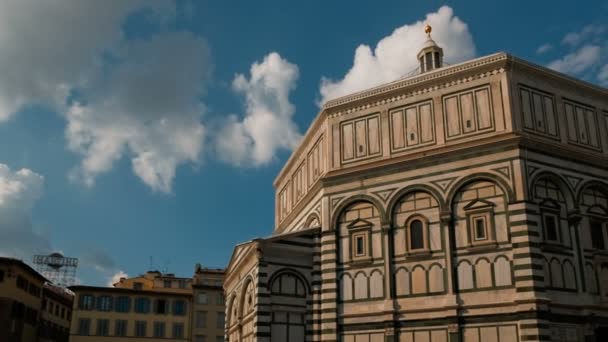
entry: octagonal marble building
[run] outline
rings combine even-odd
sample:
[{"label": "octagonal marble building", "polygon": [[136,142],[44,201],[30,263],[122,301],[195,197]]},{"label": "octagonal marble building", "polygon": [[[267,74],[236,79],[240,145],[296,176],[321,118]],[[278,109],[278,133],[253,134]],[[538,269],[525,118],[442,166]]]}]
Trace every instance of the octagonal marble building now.
[{"label": "octagonal marble building", "polygon": [[608,90],[545,68],[502,52],[448,66],[442,64],[443,51],[429,38],[418,56],[421,65],[417,75],[326,102],[276,179],[275,229],[271,236],[236,245],[229,264],[224,287],[227,300],[225,336],[229,342],[277,341],[422,342],[608,341]]}]

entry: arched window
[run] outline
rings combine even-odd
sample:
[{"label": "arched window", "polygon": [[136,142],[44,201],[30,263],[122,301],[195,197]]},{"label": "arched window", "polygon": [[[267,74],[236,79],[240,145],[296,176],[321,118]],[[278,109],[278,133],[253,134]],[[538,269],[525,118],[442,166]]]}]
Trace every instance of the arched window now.
[{"label": "arched window", "polygon": [[581,192],[580,205],[581,211],[586,218],[588,227],[588,238],[591,242],[586,244],[587,246],[590,244],[592,249],[599,250],[605,250],[608,246],[608,195],[598,187],[587,187]]},{"label": "arched window", "polygon": [[541,213],[544,238],[546,242],[559,243],[563,243],[563,240],[560,227],[561,227],[562,212],[565,210],[566,204],[565,198],[559,186],[547,177],[545,177],[536,181],[534,188],[534,193],[535,199],[539,202],[541,209]]},{"label": "arched window", "polygon": [[409,226],[410,248],[412,250],[417,250],[424,249],[424,225],[422,221],[417,219],[411,221]]},{"label": "arched window", "polygon": [[305,297],[306,293],[305,287],[303,282],[298,277],[293,274],[289,273],[283,273],[274,279],[271,289],[271,293],[273,294],[285,296]]}]

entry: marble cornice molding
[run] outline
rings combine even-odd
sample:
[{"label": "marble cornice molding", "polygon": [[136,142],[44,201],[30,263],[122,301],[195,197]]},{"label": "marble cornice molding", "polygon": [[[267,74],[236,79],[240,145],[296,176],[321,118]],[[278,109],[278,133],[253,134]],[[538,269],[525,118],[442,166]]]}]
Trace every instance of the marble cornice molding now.
[{"label": "marble cornice molding", "polygon": [[[427,73],[404,79],[357,93],[328,101],[323,108],[327,113],[327,117],[334,117],[366,109],[404,99],[409,97],[468,82],[500,73],[504,72],[508,58],[507,53],[499,53],[483,57]],[[457,77],[447,82],[441,80],[447,77],[456,76],[461,73],[484,67],[491,66],[495,64],[491,70],[482,72],[472,75],[461,77]],[[424,85],[424,87],[407,91],[397,95],[390,94],[400,90],[414,87]],[[364,101],[373,97],[384,97],[373,101]],[[360,102],[355,105],[347,106],[348,104],[355,102]]]}]

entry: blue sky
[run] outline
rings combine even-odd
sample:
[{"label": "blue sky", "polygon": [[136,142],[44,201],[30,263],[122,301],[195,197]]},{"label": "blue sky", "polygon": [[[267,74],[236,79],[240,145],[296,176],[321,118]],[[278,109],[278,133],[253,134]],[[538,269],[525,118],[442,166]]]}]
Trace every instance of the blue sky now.
[{"label": "blue sky", "polygon": [[450,64],[501,50],[606,87],[608,79],[608,1],[577,1],[575,11],[571,2],[539,1],[378,1],[374,2],[284,1],[46,1],[7,0],[0,5],[0,113],[0,254],[31,260],[31,254],[57,250],[82,260],[77,277],[86,284],[104,285],[118,272],[135,275],[153,267],[188,276],[197,262],[210,267],[224,267],[236,243],[271,234],[273,228],[274,192],[272,181],[318,111],[320,101],[402,77],[417,63],[411,59],[424,37],[421,27],[426,20],[434,24],[433,37],[443,47]]}]

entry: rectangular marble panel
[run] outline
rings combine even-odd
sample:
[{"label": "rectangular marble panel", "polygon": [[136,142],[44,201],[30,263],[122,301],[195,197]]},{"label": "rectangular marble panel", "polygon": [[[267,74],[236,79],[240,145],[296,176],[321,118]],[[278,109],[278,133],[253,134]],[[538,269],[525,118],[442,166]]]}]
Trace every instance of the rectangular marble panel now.
[{"label": "rectangular marble panel", "polygon": [[557,136],[558,132],[557,128],[558,126],[555,111],[553,99],[552,97],[544,96],[543,101],[544,99],[544,108],[546,116],[547,133],[553,136]]},{"label": "rectangular marble panel", "polygon": [[403,111],[399,110],[400,111],[393,111],[390,116],[391,120],[391,131],[392,147],[395,149],[400,149],[405,147],[404,136],[404,130]]},{"label": "rectangular marble panel", "polygon": [[355,122],[355,149],[356,153],[355,154],[357,158],[363,157],[367,155],[367,144],[366,133],[367,129],[365,120],[360,120]]},{"label": "rectangular marble panel", "polygon": [[533,129],[535,127],[531,109],[531,103],[530,92],[524,89],[520,89],[521,103],[522,107],[521,109],[522,111],[524,127],[529,129]]},{"label": "rectangular marble panel", "polygon": [[478,128],[481,130],[492,128],[492,124],[493,120],[491,112],[489,93],[488,89],[482,89],[475,92],[476,107],[477,111],[478,119]]},{"label": "rectangular marble panel", "polygon": [[420,127],[420,139],[423,144],[431,142],[435,140],[434,133],[434,124],[433,115],[430,103],[426,103],[428,104],[423,104],[419,106]]},{"label": "rectangular marble panel", "polygon": [[353,147],[354,140],[353,129],[353,123],[349,123],[342,126],[342,144],[343,160],[349,160],[354,158]]},{"label": "rectangular marble panel", "polygon": [[544,133],[546,132],[546,127],[543,110],[542,99],[540,94],[534,92],[533,97],[533,101],[534,117],[535,121],[534,123],[536,131]]},{"label": "rectangular marble panel", "polygon": [[418,130],[417,107],[412,107],[407,109],[406,110],[406,140],[408,146],[418,145],[419,141]]},{"label": "rectangular marble panel", "polygon": [[369,154],[372,155],[380,153],[380,138],[379,117],[373,117],[369,118],[367,123],[368,127]]},{"label": "rectangular marble panel", "polygon": [[457,136],[461,134],[460,119],[458,107],[458,96],[453,96],[445,99],[445,112],[447,124],[447,137],[453,137]]},{"label": "rectangular marble panel", "polygon": [[463,132],[468,133],[472,132],[476,130],[475,115],[473,103],[473,97],[471,92],[460,95],[460,103],[461,101],[460,107],[462,115],[462,122]]}]

